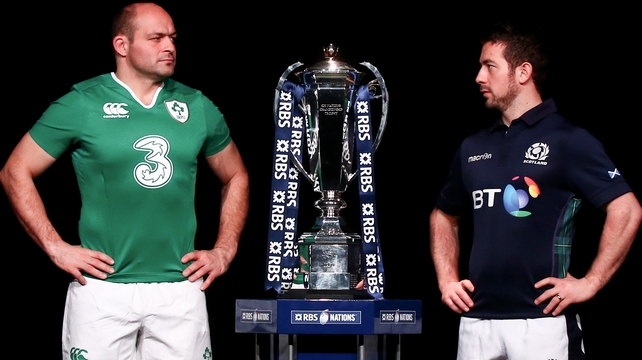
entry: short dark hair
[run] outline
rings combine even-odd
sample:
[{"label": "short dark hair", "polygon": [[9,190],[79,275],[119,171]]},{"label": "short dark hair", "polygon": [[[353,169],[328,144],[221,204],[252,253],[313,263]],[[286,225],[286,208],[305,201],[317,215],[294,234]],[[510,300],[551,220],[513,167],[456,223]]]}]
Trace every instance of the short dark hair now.
[{"label": "short dark hair", "polygon": [[483,37],[481,41],[482,45],[488,43],[505,45],[503,55],[512,70],[525,62],[529,62],[533,67],[532,77],[535,85],[539,93],[542,94],[547,76],[548,57],[547,57],[542,30],[539,26],[531,24],[499,23],[495,23],[491,28],[487,36]]}]

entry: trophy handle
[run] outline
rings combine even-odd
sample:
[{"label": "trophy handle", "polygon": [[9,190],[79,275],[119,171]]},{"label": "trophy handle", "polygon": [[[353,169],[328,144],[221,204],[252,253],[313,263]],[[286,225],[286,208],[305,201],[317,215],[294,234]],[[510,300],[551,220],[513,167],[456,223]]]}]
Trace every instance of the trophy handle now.
[{"label": "trophy handle", "polygon": [[379,128],[377,133],[373,142],[373,151],[377,149],[381,140],[384,131],[386,126],[387,121],[388,107],[388,102],[389,98],[387,88],[384,80],[377,68],[371,64],[367,62],[361,62],[360,64],[368,68],[375,75],[376,79],[369,82],[368,85],[370,89],[374,88],[379,87],[381,94],[375,96],[375,98],[381,98],[382,102],[382,106],[381,117]]},{"label": "trophy handle", "polygon": [[[275,90],[275,94],[273,106],[273,117],[276,125],[276,123],[278,116],[278,107],[280,91],[282,90],[283,85],[292,71],[297,68],[304,64],[301,62],[296,62],[289,66],[283,73],[278,81],[277,86]],[[311,174],[308,173],[300,162],[295,156],[290,156],[291,160],[293,164],[297,169],[310,183],[314,184]],[[298,106],[302,106],[299,103]]]},{"label": "trophy handle", "polygon": [[[283,73],[280,78],[276,88],[277,96],[280,91],[281,91],[283,84],[287,79],[287,78],[292,71],[297,68],[303,65],[303,63],[301,62],[296,62],[288,67]],[[274,108],[275,118],[276,120],[276,112],[278,107],[277,103],[278,101],[276,96],[275,101]]]}]

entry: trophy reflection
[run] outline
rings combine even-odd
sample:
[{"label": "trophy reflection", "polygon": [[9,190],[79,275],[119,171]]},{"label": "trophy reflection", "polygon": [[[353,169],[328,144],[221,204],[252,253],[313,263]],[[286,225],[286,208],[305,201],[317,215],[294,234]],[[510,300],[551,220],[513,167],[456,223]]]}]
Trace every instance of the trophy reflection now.
[{"label": "trophy reflection", "polygon": [[293,82],[302,91],[294,103],[303,115],[305,139],[302,139],[301,156],[290,156],[294,168],[311,183],[319,198],[314,204],[320,213],[311,229],[302,233],[297,240],[299,264],[293,276],[291,288],[284,293],[285,297],[304,298],[370,298],[367,289],[367,281],[364,271],[364,250],[362,234],[351,230],[340,213],[347,206],[342,197],[351,183],[363,173],[358,164],[356,145],[361,130],[355,108],[358,98],[359,89],[365,90],[371,100],[381,107],[371,106],[373,118],[378,118],[378,128],[370,143],[372,153],[378,146],[385,128],[388,106],[388,95],[383,78],[375,67],[365,61],[359,64],[371,72],[364,72],[336,59],[338,48],[331,44],[324,49],[325,60],[300,71],[294,71],[303,65],[296,62],[284,72],[278,84],[274,104],[275,122],[279,119],[279,110],[282,106],[280,94],[286,82]]}]

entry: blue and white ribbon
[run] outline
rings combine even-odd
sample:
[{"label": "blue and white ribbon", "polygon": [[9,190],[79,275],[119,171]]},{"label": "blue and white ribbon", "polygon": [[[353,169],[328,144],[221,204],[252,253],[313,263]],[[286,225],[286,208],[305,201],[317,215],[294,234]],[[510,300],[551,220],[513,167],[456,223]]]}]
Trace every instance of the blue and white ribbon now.
[{"label": "blue and white ribbon", "polygon": [[304,92],[303,88],[290,82],[285,82],[279,94],[274,147],[274,158],[272,172],[272,189],[269,222],[265,290],[274,289],[280,294],[285,293],[291,286],[294,274],[299,272],[299,257],[297,243],[297,228],[300,182],[298,170],[292,165],[291,156],[295,156],[301,162],[305,125],[304,116],[299,106],[300,101]]},{"label": "blue and white ribbon", "polygon": [[361,228],[365,285],[367,292],[375,299],[383,299],[383,293],[385,286],[384,270],[379,238],[379,233],[376,209],[373,138],[370,102],[373,97],[366,85],[359,87],[357,94],[357,99],[354,106],[356,142],[360,201]]}]

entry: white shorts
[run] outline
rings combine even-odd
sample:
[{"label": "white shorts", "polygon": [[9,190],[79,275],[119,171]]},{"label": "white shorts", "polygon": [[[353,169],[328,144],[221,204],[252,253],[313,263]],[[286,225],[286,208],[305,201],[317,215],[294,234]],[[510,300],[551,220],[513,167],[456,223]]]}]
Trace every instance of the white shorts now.
[{"label": "white shorts", "polygon": [[120,360],[164,360],[211,359],[212,351],[207,309],[204,291],[200,290],[202,279],[193,283],[187,281],[168,283],[140,283],[122,284],[87,278],[87,285],[81,285],[75,280],[70,283],[67,294],[63,323],[63,359]]},{"label": "white shorts", "polygon": [[561,360],[576,360],[585,359],[579,316],[569,316],[561,315],[556,317],[549,317],[530,319],[481,319],[462,317],[460,321],[457,360],[546,360],[550,359]]}]

